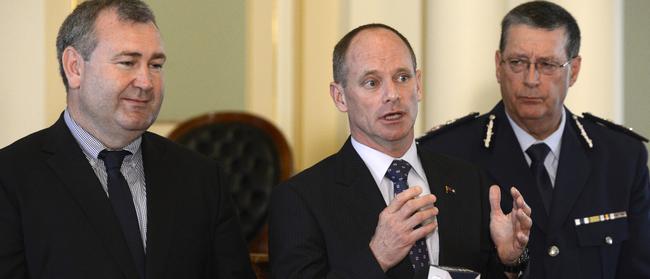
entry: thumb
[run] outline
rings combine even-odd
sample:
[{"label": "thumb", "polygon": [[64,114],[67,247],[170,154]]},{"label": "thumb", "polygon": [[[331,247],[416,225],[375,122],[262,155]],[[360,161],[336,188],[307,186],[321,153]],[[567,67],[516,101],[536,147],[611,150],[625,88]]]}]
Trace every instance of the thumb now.
[{"label": "thumb", "polygon": [[501,195],[499,186],[495,185],[492,185],[489,190],[489,198],[491,210],[491,215],[498,214],[498,215],[502,215],[503,213],[500,206],[501,199]]}]

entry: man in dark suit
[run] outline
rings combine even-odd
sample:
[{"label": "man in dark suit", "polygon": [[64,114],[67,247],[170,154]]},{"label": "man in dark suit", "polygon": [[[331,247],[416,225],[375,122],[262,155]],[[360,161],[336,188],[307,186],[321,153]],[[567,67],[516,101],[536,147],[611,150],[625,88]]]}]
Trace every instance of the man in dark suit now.
[{"label": "man in dark suit", "polygon": [[[642,143],[643,138],[621,127],[588,114],[581,117],[573,114],[563,106],[568,89],[577,79],[581,63],[579,54],[580,32],[576,21],[566,10],[555,4],[547,2],[529,2],[514,8],[503,18],[500,48],[495,54],[496,76],[501,88],[502,101],[490,112],[480,117],[475,114],[433,131],[418,140],[422,147],[475,163],[485,169],[493,182],[503,186],[517,185],[532,207],[533,226],[528,245],[530,260],[527,272],[530,278],[650,278],[650,199],[646,149]],[[504,199],[507,209],[508,199]]]},{"label": "man in dark suit", "polygon": [[[484,273],[484,277],[505,276],[494,254],[494,244],[501,263],[515,265],[526,244],[531,223],[530,210],[516,189],[509,190],[516,201],[512,212],[506,216],[499,208],[500,194],[497,186],[490,189],[484,184],[478,171],[464,163],[420,150],[415,144],[413,127],[417,114],[417,104],[421,98],[421,72],[417,70],[415,56],[407,40],[393,28],[380,24],[370,24],[356,28],[343,37],[335,47],[333,56],[334,80],[330,86],[330,94],[337,108],[348,115],[351,136],[340,151],[275,188],[272,196],[270,222],[270,257],[272,278],[426,278],[430,264],[468,267]],[[490,242],[490,231],[495,244]]]},{"label": "man in dark suit", "polygon": [[57,40],[57,49],[62,75],[67,91],[67,108],[53,126],[28,136],[0,150],[0,278],[254,278],[234,207],[215,163],[180,147],[159,136],[146,132],[157,116],[163,99],[162,67],[165,61],[165,54],[153,14],[143,1],[86,1],[77,7],[61,26]]}]

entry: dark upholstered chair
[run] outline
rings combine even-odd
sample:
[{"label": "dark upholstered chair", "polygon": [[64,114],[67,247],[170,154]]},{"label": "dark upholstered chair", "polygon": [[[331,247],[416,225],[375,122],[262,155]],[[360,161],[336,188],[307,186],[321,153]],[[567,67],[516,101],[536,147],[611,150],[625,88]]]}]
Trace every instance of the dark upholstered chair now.
[{"label": "dark upholstered chair", "polygon": [[[239,212],[243,232],[248,242],[252,260],[264,262],[266,256],[268,252],[268,236],[267,213],[271,191],[272,187],[289,177],[292,172],[292,155],[286,140],[278,129],[271,123],[257,116],[242,112],[225,112],[221,113],[210,113],[193,118],[178,125],[169,135],[170,139],[193,150],[215,159],[220,163],[224,170],[226,183],[231,189],[232,198]],[[265,265],[269,263],[267,257]]]}]

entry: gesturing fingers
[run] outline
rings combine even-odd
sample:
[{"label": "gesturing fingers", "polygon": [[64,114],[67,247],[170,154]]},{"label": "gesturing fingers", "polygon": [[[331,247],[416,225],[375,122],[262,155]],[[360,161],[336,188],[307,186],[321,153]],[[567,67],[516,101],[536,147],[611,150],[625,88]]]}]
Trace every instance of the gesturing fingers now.
[{"label": "gesturing fingers", "polygon": [[422,190],[419,186],[415,186],[407,189],[395,196],[395,197],[386,208],[389,213],[394,213],[400,210],[404,205],[404,204],[408,202],[419,195],[422,191]]},{"label": "gesturing fingers", "polygon": [[499,215],[503,215],[500,204],[501,200],[501,194],[499,186],[495,185],[492,185],[489,190],[489,199],[491,210],[491,214],[494,215],[494,214]]},{"label": "gesturing fingers", "polygon": [[424,225],[433,222],[438,213],[438,208],[432,206],[423,208],[406,219],[405,224],[406,228],[414,228],[419,225]]}]

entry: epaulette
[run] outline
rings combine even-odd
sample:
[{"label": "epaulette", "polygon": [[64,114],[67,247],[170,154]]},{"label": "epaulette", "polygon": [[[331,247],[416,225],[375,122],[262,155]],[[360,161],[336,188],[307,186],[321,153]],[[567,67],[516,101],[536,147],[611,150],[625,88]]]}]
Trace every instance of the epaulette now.
[{"label": "epaulette", "polygon": [[633,131],[633,129],[620,125],[599,117],[595,116],[590,113],[582,113],[584,118],[602,126],[609,128],[613,130],[618,131],[633,137],[639,140],[644,142],[648,142],[648,139],[641,135]]},{"label": "epaulette", "polygon": [[450,129],[457,126],[475,119],[479,116],[479,112],[473,112],[467,115],[456,119],[450,120],[443,124],[437,125],[431,128],[422,138],[423,138],[435,135]]}]

